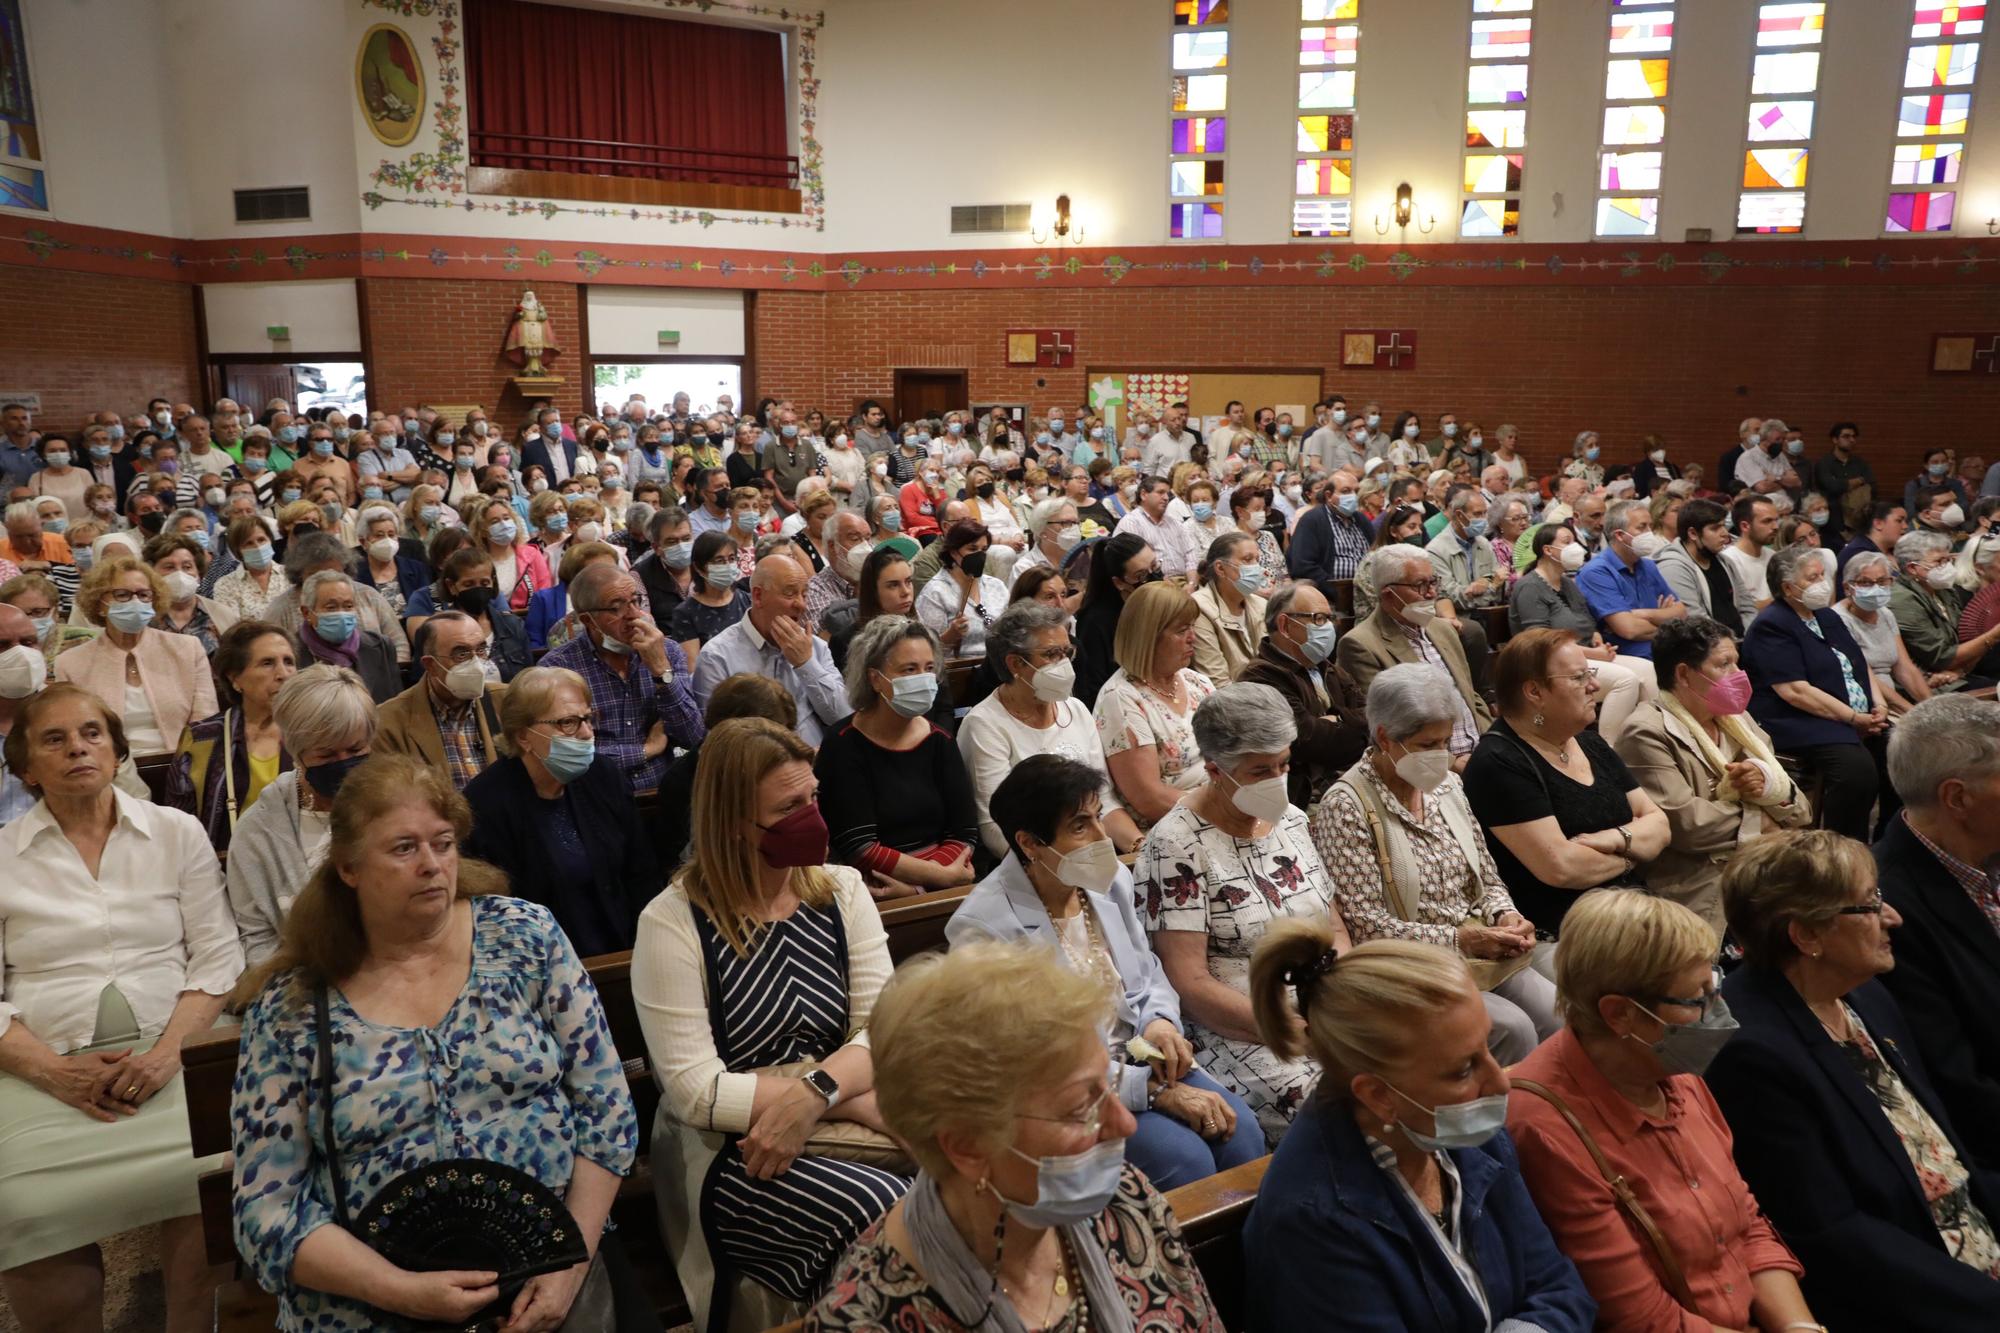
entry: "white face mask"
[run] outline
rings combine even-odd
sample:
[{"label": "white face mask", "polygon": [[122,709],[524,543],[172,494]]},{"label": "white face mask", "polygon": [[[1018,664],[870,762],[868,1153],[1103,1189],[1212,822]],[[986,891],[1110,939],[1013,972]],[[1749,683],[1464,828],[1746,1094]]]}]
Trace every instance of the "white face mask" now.
[{"label": "white face mask", "polygon": [[1926,580],[1933,588],[1944,589],[1953,586],[1956,580],[1956,569],[1950,562],[1933,567],[1926,575]]},{"label": "white face mask", "polygon": [[1448,750],[1413,751],[1406,749],[1403,755],[1394,760],[1393,767],[1399,778],[1421,792],[1428,793],[1440,786],[1451,771],[1452,757]]},{"label": "white face mask", "polygon": [[171,601],[177,604],[186,600],[195,594],[199,586],[199,581],[195,576],[182,571],[175,571],[164,576],[163,581]]},{"label": "white face mask", "polygon": [[1955,528],[1962,525],[1965,517],[1963,508],[1954,501],[1939,513],[1939,525],[1948,528]]},{"label": "white face mask", "polygon": [[1267,823],[1276,824],[1290,807],[1287,779],[1283,774],[1248,784],[1239,783],[1232,775],[1228,779],[1234,787],[1232,802],[1236,809]]},{"label": "white face mask", "polygon": [[1107,837],[1061,856],[1050,869],[1058,881],[1070,887],[1103,894],[1112,884],[1121,866],[1114,844]]},{"label": "white face mask", "polygon": [[1826,608],[1832,600],[1832,588],[1829,580],[1823,578],[1802,589],[1798,595],[1800,603],[1808,610],[1815,611]]},{"label": "white face mask", "polygon": [[368,553],[371,559],[377,562],[386,563],[393,559],[400,547],[396,539],[385,537],[369,542]]},{"label": "white face mask", "polygon": [[1559,553],[1560,563],[1565,571],[1573,573],[1580,569],[1585,561],[1586,552],[1581,542],[1573,541],[1560,548]]},{"label": "white face mask", "polygon": [[446,690],[454,697],[463,701],[470,701],[480,698],[486,683],[486,665],[476,656],[452,666],[445,674],[444,682]]},{"label": "white face mask", "polygon": [[41,689],[47,678],[47,661],[41,652],[31,645],[15,645],[0,654],[0,699],[16,700],[29,697]]},{"label": "white face mask", "polygon": [[[1429,624],[1435,617],[1437,612],[1434,600],[1417,597],[1404,602],[1400,609],[1407,623],[1420,630]],[[1408,590],[1398,589],[1399,596],[1405,595]]]},{"label": "white face mask", "polygon": [[1073,662],[1066,658],[1038,669],[1030,679],[1031,690],[1038,700],[1050,703],[1060,703],[1071,697],[1075,676]]},{"label": "white face mask", "polygon": [[1629,544],[1635,555],[1643,559],[1653,558],[1664,546],[1666,541],[1660,535],[1649,531],[1632,537]]}]

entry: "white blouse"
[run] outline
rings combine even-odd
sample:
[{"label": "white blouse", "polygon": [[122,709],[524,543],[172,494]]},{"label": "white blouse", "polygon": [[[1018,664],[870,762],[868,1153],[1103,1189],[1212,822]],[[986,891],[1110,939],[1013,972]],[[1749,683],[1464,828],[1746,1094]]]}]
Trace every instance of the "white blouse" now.
[{"label": "white blouse", "polygon": [[157,806],[114,789],[117,817],[94,878],[43,803],[0,832],[0,845],[12,853],[12,863],[0,881],[0,1035],[19,1017],[39,1039],[61,1054],[91,1044],[101,991],[114,983],[130,1005],[147,1040],[163,1031],[181,995],[188,990],[223,996],[236,983],[245,965],[216,856],[199,821],[187,814]]}]

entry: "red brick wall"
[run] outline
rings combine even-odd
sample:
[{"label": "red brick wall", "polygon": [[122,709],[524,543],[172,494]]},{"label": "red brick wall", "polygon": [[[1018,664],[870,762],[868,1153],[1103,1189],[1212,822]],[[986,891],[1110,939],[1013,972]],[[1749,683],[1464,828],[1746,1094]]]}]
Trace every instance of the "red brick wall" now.
[{"label": "red brick wall", "polygon": [[44,407],[37,423],[45,429],[74,429],[91,413],[108,407],[126,415],[141,411],[150,396],[196,402],[196,350],[193,289],[182,283],[0,264],[0,389],[39,392]]},{"label": "red brick wall", "polygon": [[[1811,455],[1823,452],[1827,425],[1845,417],[1862,422],[1864,448],[1885,483],[1913,476],[1922,444],[1933,439],[1999,460],[2000,377],[1929,373],[1932,334],[1994,327],[1992,287],[1719,286],[1620,288],[1375,287],[1337,293],[1307,287],[913,292],[760,292],[756,303],[757,383],[750,395],[786,390],[834,412],[870,396],[889,399],[895,366],[966,368],[974,401],[1082,402],[1088,371],[1319,367],[1324,389],[1381,401],[1388,416],[1407,405],[1430,417],[1446,408],[1492,429],[1504,421],[1519,425],[1531,464],[1549,468],[1582,427],[1602,431],[1609,461],[1637,461],[1639,436],[1659,432],[1677,457],[1713,467],[1744,416],[1774,414],[1807,431]],[[1415,370],[1342,371],[1337,364],[1340,331],[1349,327],[1415,329],[1420,352]],[[1002,331],[1012,326],[1076,329],[1079,365],[1062,371],[1006,367]]]},{"label": "red brick wall", "polygon": [[501,351],[522,290],[531,287],[549,313],[560,354],[543,365],[567,381],[553,396],[566,422],[583,404],[576,284],[516,279],[501,281],[369,277],[361,282],[363,310],[370,345],[370,407],[393,410],[419,402],[480,405],[511,430],[527,406],[509,378],[521,372]]}]

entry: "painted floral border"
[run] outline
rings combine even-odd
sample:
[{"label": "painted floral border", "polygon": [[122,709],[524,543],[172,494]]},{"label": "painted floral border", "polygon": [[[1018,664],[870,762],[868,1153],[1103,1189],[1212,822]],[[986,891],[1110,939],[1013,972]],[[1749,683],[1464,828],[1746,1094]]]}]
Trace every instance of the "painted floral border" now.
[{"label": "painted floral border", "polygon": [[[456,0],[358,0],[364,8],[378,8],[408,18],[438,18],[441,30],[431,38],[441,96],[433,105],[433,123],[440,137],[437,150],[419,152],[400,160],[383,159],[371,176],[376,187],[359,196],[371,212],[392,205],[491,213],[550,221],[565,215],[642,222],[693,223],[705,229],[722,224],[825,231],[825,191],[822,147],[816,137],[817,103],[820,85],[816,72],[817,38],[825,20],[824,13],[749,3],[745,0],[647,0],[659,9],[718,10],[794,24],[798,43],[798,94],[801,212],[797,215],[723,213],[705,209],[626,207],[564,203],[548,199],[475,197],[466,194],[467,167],[463,108],[458,99],[462,75]],[[408,191],[400,195],[384,193],[389,189]]]}]

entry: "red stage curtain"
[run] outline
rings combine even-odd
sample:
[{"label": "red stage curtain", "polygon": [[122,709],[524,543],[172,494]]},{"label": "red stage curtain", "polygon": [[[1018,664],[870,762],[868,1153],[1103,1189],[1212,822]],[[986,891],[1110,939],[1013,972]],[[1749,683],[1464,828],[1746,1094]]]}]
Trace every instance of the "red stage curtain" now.
[{"label": "red stage curtain", "polygon": [[[788,155],[786,62],[778,32],[505,0],[468,0],[465,11],[467,92],[471,162],[478,166],[782,187],[794,186]],[[606,141],[590,144],[561,142],[572,139]]]}]

